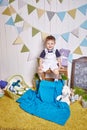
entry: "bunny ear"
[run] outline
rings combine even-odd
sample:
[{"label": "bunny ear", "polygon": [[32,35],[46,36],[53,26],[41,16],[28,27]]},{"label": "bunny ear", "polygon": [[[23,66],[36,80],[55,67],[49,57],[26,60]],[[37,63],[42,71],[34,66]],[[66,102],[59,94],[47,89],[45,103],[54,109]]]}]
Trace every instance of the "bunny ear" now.
[{"label": "bunny ear", "polygon": [[68,88],[69,97],[71,93],[71,92],[70,88],[69,90]]}]

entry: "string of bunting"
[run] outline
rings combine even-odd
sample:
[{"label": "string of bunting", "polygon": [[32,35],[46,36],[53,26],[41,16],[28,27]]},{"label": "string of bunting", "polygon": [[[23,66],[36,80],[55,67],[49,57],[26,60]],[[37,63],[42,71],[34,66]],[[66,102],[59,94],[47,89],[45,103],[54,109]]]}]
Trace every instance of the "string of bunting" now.
[{"label": "string of bunting", "polygon": [[[32,37],[33,37],[40,32],[41,32],[41,35],[46,35],[47,33],[47,35],[51,33],[43,32],[29,24],[28,22],[24,21],[22,17],[20,17],[17,13],[15,20],[14,22],[12,17],[10,17],[6,23],[8,25],[10,25],[15,26],[15,23],[18,22],[22,22],[22,24],[20,23],[21,26],[17,27],[17,25],[16,27],[19,34],[24,31],[31,27],[32,29]],[[74,29],[70,32],[68,32],[61,34],[56,33],[58,34],[52,34],[58,39],[60,35],[66,42],[68,42],[70,34],[71,33],[77,38],[79,38],[79,27],[80,27],[84,29],[87,29],[87,20],[85,21],[77,28]],[[45,36],[42,36],[42,38],[43,40]]]},{"label": "string of bunting", "polygon": [[[73,18],[71,19],[75,19],[77,10],[78,10],[84,15],[86,15],[87,11],[87,4],[81,6],[77,8],[71,9],[73,10],[63,11],[59,12],[49,11],[42,9],[36,8],[35,6],[28,4],[22,0],[23,1],[18,1],[18,7],[19,9],[26,5],[28,14],[29,16],[34,10],[38,10],[37,11],[38,18],[42,18],[40,17],[43,16],[44,13],[46,13],[49,20],[50,22],[56,13],[56,15],[57,15],[61,22],[63,22],[64,19],[66,14],[68,14]],[[15,14],[15,12],[14,8],[10,7],[7,7],[2,13],[2,14],[11,16],[14,12]],[[12,3],[13,2],[15,1],[13,0],[9,0],[9,1],[8,5]],[[2,6],[4,4],[5,4],[6,6],[7,2],[6,0],[2,0],[5,2],[6,2],[6,4],[4,3],[2,2],[1,5]]]},{"label": "string of bunting", "polygon": [[[31,25],[27,22],[18,14],[17,13],[15,9],[10,4],[16,0],[12,0],[6,1],[8,0],[3,0],[0,4],[0,6],[8,6],[2,13],[3,15],[7,15],[10,16],[10,17],[6,23],[8,25],[10,25],[16,27],[16,28],[18,32],[18,33],[19,34],[24,31],[30,27],[32,28],[32,37],[33,37],[40,32],[43,40],[47,35],[51,34],[46,32],[43,32],[36,28]],[[26,2],[20,2],[19,1],[18,6],[19,9],[26,5],[27,5],[27,9],[28,15],[32,13],[36,8],[39,19],[44,13],[47,13],[47,15],[50,22],[56,13],[58,17],[59,17],[61,21],[63,21],[66,14],[67,12],[74,20],[75,18],[77,9],[83,14],[84,15],[86,15],[87,11],[87,4],[84,5],[77,8],[76,10],[76,8],[72,9],[73,10],[58,12],[48,11],[41,9],[39,9],[31,5],[26,3]],[[66,42],[68,42],[70,34],[71,33],[77,38],[79,38],[79,28],[80,27],[84,29],[87,29],[87,20],[85,20],[78,28],[75,29],[70,32],[68,32],[61,34],[54,34],[54,35],[57,39],[61,36]],[[21,53],[25,52],[29,52],[30,51],[26,45],[24,43],[20,36],[18,34],[18,37],[16,39],[13,44],[14,45],[23,44],[21,51]],[[80,46],[79,46],[72,52],[75,54],[80,54],[80,55],[82,54],[81,47],[81,46],[83,47],[87,47],[87,40],[85,37],[82,42],[81,41]],[[72,57],[72,53],[71,55],[70,53],[69,60],[71,60],[73,56]],[[39,0],[37,2],[38,4]],[[17,24],[19,25],[16,25]]]}]

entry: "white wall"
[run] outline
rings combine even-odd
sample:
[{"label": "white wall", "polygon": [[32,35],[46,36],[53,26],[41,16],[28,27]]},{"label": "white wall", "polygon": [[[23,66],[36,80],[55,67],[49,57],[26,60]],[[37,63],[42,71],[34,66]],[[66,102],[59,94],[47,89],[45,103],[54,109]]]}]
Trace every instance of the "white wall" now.
[{"label": "white wall", "polygon": [[[76,58],[83,56],[87,56],[87,47],[83,47],[81,48],[82,54],[75,54],[74,51],[76,48],[80,46],[80,44],[86,36],[87,34],[87,30],[80,27],[81,24],[86,20],[87,20],[87,12],[86,10],[86,15],[82,14],[78,9],[78,7],[80,7],[83,5],[87,4],[87,0],[76,0],[78,1],[72,0],[65,0],[61,3],[57,0],[51,0],[51,1],[50,5],[46,0],[40,0],[37,4],[35,0],[20,0],[20,1],[24,3],[25,1],[25,5],[21,8],[18,7],[19,0],[16,0],[15,1],[5,6],[0,5],[0,79],[4,79],[5,80],[12,76],[12,75],[17,74],[23,75],[24,78],[27,83],[31,86],[32,86],[32,80],[33,76],[37,69],[37,62],[36,58],[38,57],[40,53],[43,48],[43,44],[41,34],[44,33],[55,35],[59,35],[59,36],[56,40],[56,47],[60,49],[61,48],[70,49],[71,53],[72,55],[73,53],[73,59]],[[47,11],[53,12],[58,13],[56,12],[66,11],[66,14],[63,21],[61,21],[55,13],[54,17],[49,21],[49,20],[47,16]],[[5,24],[9,19],[12,15],[13,20],[15,20],[15,18],[16,14],[18,14],[23,18],[22,22],[15,23],[15,26],[13,26]],[[4,10],[8,7],[10,7],[10,4],[16,11],[16,13],[11,15],[10,16],[2,14]],[[22,26],[23,23],[26,22],[31,26],[25,30],[24,30],[19,34],[17,30],[16,26]],[[14,42],[18,36],[20,36],[24,43],[22,44],[18,45],[13,45]],[[28,15],[27,4],[29,4],[35,7],[36,8],[32,13]],[[72,9],[76,9],[76,15],[74,19],[70,16],[67,12],[71,10]],[[68,32],[70,33],[70,34],[68,42],[65,41],[61,36],[62,34]],[[21,53],[21,50],[23,46],[23,44],[24,44],[29,48],[30,52]],[[37,9],[41,9],[45,11],[44,15],[39,18],[38,17],[37,13]],[[79,36],[78,38],[74,36],[71,32],[77,28],[79,31]],[[39,33],[32,37],[32,29],[33,27],[39,30]],[[68,73],[70,79],[71,69],[71,64],[69,61],[69,69]],[[30,59],[28,58],[30,53]]]}]

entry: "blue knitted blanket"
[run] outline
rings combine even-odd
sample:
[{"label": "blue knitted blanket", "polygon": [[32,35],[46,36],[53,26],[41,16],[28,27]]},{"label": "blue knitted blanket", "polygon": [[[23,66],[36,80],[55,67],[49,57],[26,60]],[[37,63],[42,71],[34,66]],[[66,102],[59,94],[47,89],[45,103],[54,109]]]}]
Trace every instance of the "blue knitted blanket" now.
[{"label": "blue knitted blanket", "polygon": [[42,80],[39,85],[39,87],[38,91],[28,90],[24,95],[20,97],[17,101],[20,105],[21,108],[28,113],[32,114],[33,115],[37,116],[56,123],[62,125],[64,125],[68,119],[70,115],[70,107],[66,104],[68,103],[57,101],[56,102],[56,97],[61,94],[63,86],[64,86],[64,82],[61,80],[57,81],[59,82],[54,82]]}]

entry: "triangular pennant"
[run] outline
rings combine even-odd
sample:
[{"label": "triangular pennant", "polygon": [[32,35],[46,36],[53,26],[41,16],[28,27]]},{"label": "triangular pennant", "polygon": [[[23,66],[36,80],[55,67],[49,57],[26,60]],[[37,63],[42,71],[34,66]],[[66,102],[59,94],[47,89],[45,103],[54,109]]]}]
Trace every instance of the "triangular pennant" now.
[{"label": "triangular pennant", "polygon": [[85,15],[86,15],[87,11],[87,4],[84,5],[78,8],[79,11]]},{"label": "triangular pennant", "polygon": [[73,54],[69,54],[68,61],[71,62],[72,62],[73,58]]},{"label": "triangular pennant", "polygon": [[64,2],[62,1],[64,0],[59,0],[60,3]]},{"label": "triangular pennant", "polygon": [[41,33],[42,40],[46,40],[44,39],[50,34],[42,32]]},{"label": "triangular pennant", "polygon": [[8,6],[9,2],[8,4],[8,0],[0,0],[0,6]]},{"label": "triangular pennant", "polygon": [[28,4],[27,6],[28,10],[28,14],[32,13],[36,8],[33,6]]},{"label": "triangular pennant", "polygon": [[6,15],[11,16],[10,8],[8,7],[7,7],[2,14]]},{"label": "triangular pennant", "polygon": [[22,0],[18,0],[18,7],[19,9],[25,6],[26,4],[27,3]]},{"label": "triangular pennant", "polygon": [[59,0],[60,3],[64,2],[62,1],[64,0]]},{"label": "triangular pennant", "polygon": [[25,21],[24,20],[23,29],[23,30],[27,30],[30,26],[31,28],[31,25]]},{"label": "triangular pennant", "polygon": [[15,23],[18,22],[23,21],[23,18],[18,14],[17,14],[15,19]]},{"label": "triangular pennant", "polygon": [[55,12],[53,12],[47,11],[47,14],[49,21],[52,19],[55,14]]},{"label": "triangular pennant", "polygon": [[6,23],[7,25],[11,25],[14,26],[14,22],[11,16],[10,18]]},{"label": "triangular pennant", "polygon": [[37,33],[41,32],[39,30],[33,27],[32,28],[32,36],[35,36]]},{"label": "triangular pennant", "polygon": [[45,12],[45,10],[39,9],[37,9],[38,18],[40,18]]},{"label": "triangular pennant", "polygon": [[24,21],[22,21],[15,23],[16,28],[17,27],[21,27],[20,28],[22,27],[23,28]]},{"label": "triangular pennant", "polygon": [[40,2],[38,1],[40,0],[36,0],[36,3]]},{"label": "triangular pennant", "polygon": [[68,32],[69,33],[65,33],[61,35],[63,39],[67,42],[68,42],[70,33]]},{"label": "triangular pennant", "polygon": [[17,27],[17,30],[19,34],[23,31],[23,27]]},{"label": "triangular pennant", "polygon": [[69,10],[68,13],[73,19],[75,19],[76,13],[76,9],[71,9],[73,10]]},{"label": "triangular pennant", "polygon": [[11,14],[12,14],[16,13],[15,9],[11,6],[10,5],[10,10]]},{"label": "triangular pennant", "polygon": [[9,4],[15,1],[16,0],[9,0]]},{"label": "triangular pennant", "polygon": [[19,45],[24,43],[19,35],[15,41],[14,41],[13,45]]},{"label": "triangular pennant", "polygon": [[73,53],[82,55],[82,51],[81,51],[80,47],[77,47],[74,51]]},{"label": "triangular pennant", "polygon": [[82,46],[87,47],[87,39],[85,39],[81,42],[80,46]]},{"label": "triangular pennant", "polygon": [[21,53],[28,52],[29,52],[29,50],[27,46],[25,45],[24,44],[21,50]]},{"label": "triangular pennant", "polygon": [[0,5],[2,2],[2,0],[0,0]]},{"label": "triangular pennant", "polygon": [[75,28],[77,29],[74,29],[71,33],[78,38],[79,36],[79,28]]},{"label": "triangular pennant", "polygon": [[86,29],[87,29],[87,20],[81,24],[80,27]]},{"label": "triangular pennant", "polygon": [[57,15],[60,19],[62,22],[65,16],[66,12],[58,12]]}]

